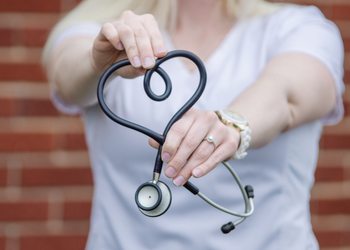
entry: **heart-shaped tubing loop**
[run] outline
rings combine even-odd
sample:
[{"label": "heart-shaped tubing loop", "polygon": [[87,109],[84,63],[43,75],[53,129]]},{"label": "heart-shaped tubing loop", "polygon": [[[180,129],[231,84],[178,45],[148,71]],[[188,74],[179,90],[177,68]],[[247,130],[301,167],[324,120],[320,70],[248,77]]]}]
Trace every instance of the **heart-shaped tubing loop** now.
[{"label": "heart-shaped tubing loop", "polygon": [[[142,126],[123,119],[116,115],[109,109],[104,100],[103,90],[109,76],[120,68],[130,65],[129,59],[123,60],[114,64],[104,72],[98,84],[97,95],[100,106],[104,113],[112,120],[123,126],[133,129],[146,135],[152,138],[160,144],[158,151],[154,168],[154,173],[161,173],[162,164],[161,155],[161,150],[167,134],[173,124],[177,121],[195,104],[202,94],[206,85],[207,76],[205,67],[202,61],[194,54],[188,51],[176,50],[168,53],[165,57],[157,59],[154,67],[146,71],[144,78],[144,89],[149,98],[155,101],[162,101],[167,99],[171,95],[172,84],[170,79],[166,72],[161,68],[159,66],[164,62],[175,57],[183,57],[188,59],[195,63],[199,71],[200,76],[199,85],[197,89],[193,95],[180,109],[171,119],[168,123],[162,135]],[[164,93],[161,95],[157,95],[151,90],[150,83],[151,77],[154,72],[156,72],[163,78],[166,87]]]},{"label": "heart-shaped tubing loop", "polygon": [[[105,102],[104,97],[104,93],[103,95],[105,85],[109,77],[117,70],[123,67],[131,65],[130,61],[127,58],[114,64],[107,69],[101,77],[98,85],[97,92],[98,101],[101,108],[104,113],[112,120],[119,124],[134,130],[138,131],[147,135],[151,137],[155,140],[162,145],[164,141],[164,137],[161,135],[147,128],[142,126],[126,120],[118,116],[111,111]],[[171,92],[171,82],[169,77],[163,69],[159,68],[156,71],[163,79],[166,84],[166,90],[162,96],[169,96]]]}]

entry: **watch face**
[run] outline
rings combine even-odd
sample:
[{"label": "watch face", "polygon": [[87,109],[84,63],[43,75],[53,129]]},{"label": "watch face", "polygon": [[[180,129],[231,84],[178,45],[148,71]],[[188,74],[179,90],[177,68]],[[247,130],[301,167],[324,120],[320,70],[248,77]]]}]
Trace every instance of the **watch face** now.
[{"label": "watch face", "polygon": [[226,109],[225,110],[224,108],[223,113],[228,119],[233,121],[234,122],[242,124],[247,124],[247,120],[245,118],[238,114],[230,110]]}]

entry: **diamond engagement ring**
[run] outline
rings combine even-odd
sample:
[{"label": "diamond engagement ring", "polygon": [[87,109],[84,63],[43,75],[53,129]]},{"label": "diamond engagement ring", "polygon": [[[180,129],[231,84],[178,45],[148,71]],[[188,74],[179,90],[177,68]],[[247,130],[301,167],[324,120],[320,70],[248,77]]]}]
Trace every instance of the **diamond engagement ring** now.
[{"label": "diamond engagement ring", "polygon": [[209,142],[214,144],[215,150],[217,146],[216,147],[215,139],[214,135],[207,135],[209,136],[205,138],[202,140],[207,140]]}]

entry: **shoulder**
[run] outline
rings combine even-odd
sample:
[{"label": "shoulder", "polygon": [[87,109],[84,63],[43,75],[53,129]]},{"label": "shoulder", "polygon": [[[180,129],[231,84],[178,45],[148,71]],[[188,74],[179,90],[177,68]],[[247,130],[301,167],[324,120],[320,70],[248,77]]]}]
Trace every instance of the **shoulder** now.
[{"label": "shoulder", "polygon": [[326,25],[335,26],[331,21],[327,20],[321,11],[317,7],[313,6],[308,6],[294,5],[290,4],[283,7],[279,10],[270,14],[270,15],[266,16],[267,21],[271,27],[277,27],[280,29],[287,31],[287,32],[296,27],[311,24],[319,24]]},{"label": "shoulder", "polygon": [[321,11],[315,6],[306,6],[291,4],[285,4],[287,5],[283,5],[276,11],[271,13],[266,17],[276,20],[289,20],[308,19],[321,19],[325,20],[326,19]]},{"label": "shoulder", "polygon": [[54,42],[53,47],[55,47],[59,44],[64,40],[71,37],[78,36],[89,36],[96,37],[99,33],[102,26],[102,24],[95,22],[83,22],[79,23],[73,24],[62,29],[62,30],[57,37]]},{"label": "shoulder", "polygon": [[[312,34],[322,35],[322,37],[327,36],[327,37],[331,36],[337,38],[335,39],[340,40],[340,35],[339,31],[337,27],[332,21],[328,20],[318,8],[314,6],[307,6],[295,5],[289,4],[291,5],[286,5],[278,10],[265,16],[260,17],[264,24],[264,28],[267,33],[269,37],[273,37],[275,39],[282,39],[287,37],[292,34],[302,36],[307,36],[308,38],[312,38]],[[339,41],[337,42],[339,45]]]},{"label": "shoulder", "polygon": [[313,6],[304,6],[292,4],[278,4],[274,11],[268,13],[264,15],[259,15],[246,20],[242,20],[241,24],[246,28],[243,32],[252,29],[258,34],[262,34],[270,36],[273,35],[283,35],[291,31],[296,28],[298,28],[312,24],[332,27],[333,29],[336,28],[335,24],[325,18],[323,14],[317,7]]},{"label": "shoulder", "polygon": [[86,35],[97,36],[102,26],[102,24],[95,22],[80,22],[82,23],[78,23],[70,25],[62,29],[61,33],[60,31],[60,36],[65,36],[82,35]]}]

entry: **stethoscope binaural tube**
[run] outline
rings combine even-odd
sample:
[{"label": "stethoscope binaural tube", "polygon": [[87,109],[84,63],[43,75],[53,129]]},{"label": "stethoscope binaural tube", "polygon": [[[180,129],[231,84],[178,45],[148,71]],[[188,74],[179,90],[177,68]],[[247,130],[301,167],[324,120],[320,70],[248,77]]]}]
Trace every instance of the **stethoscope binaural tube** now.
[{"label": "stethoscope binaural tube", "polygon": [[[149,98],[155,101],[164,101],[170,96],[172,88],[172,84],[170,79],[166,72],[159,66],[164,62],[175,57],[183,57],[189,59],[196,64],[199,71],[200,78],[198,87],[193,95],[180,109],[171,119],[166,126],[162,135],[140,125],[131,122],[121,118],[115,114],[109,109],[104,100],[104,87],[109,77],[118,69],[132,64],[126,59],[114,64],[104,72],[98,84],[97,93],[98,100],[102,110],[109,118],[119,124],[142,133],[152,138],[160,144],[155,161],[152,180],[141,185],[137,190],[135,194],[135,200],[140,211],[144,214],[151,217],[156,217],[165,213],[169,208],[172,199],[170,190],[167,185],[159,180],[162,169],[163,162],[161,156],[162,146],[169,131],[172,125],[177,121],[195,104],[202,94],[206,85],[207,76],[204,64],[197,56],[192,53],[187,51],[177,50],[168,53],[165,57],[157,59],[154,67],[146,71],[144,78],[144,89]],[[245,213],[241,214],[232,211],[222,207],[215,203],[200,192],[198,188],[189,181],[184,184],[184,187],[194,194],[197,195],[214,207],[224,212],[242,218],[233,223],[231,221],[222,227],[222,232],[227,233],[235,228],[235,226],[244,221],[246,217],[250,216],[254,210],[253,198],[254,198],[253,188],[247,185],[244,189],[240,180],[232,168],[227,162],[223,162],[235,179],[238,184],[243,196],[245,203]],[[157,72],[162,78],[165,84],[165,90],[163,94],[157,95],[153,92],[150,86],[151,79],[153,72]]]}]

